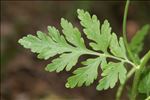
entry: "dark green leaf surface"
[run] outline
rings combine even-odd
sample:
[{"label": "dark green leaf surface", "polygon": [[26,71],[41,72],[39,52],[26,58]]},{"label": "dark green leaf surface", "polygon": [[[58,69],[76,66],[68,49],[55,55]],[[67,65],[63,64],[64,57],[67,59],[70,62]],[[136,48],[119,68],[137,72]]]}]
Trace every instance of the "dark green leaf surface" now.
[{"label": "dark green leaf surface", "polygon": [[144,25],[135,35],[132,39],[129,46],[130,46],[131,49],[134,54],[138,55],[142,49],[143,47],[143,41],[145,37],[149,32],[148,32],[150,28],[150,25],[148,24],[146,25]]},{"label": "dark green leaf surface", "polygon": [[140,81],[138,89],[139,93],[146,93],[146,94],[150,93],[150,71],[149,73],[145,75],[143,79]]}]

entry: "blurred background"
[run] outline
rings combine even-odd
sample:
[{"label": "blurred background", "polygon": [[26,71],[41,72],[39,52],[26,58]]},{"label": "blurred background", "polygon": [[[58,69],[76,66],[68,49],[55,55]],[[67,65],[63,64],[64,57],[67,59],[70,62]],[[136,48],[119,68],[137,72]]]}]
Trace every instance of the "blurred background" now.
[{"label": "blurred background", "polygon": [[[38,30],[42,31],[47,32],[47,26],[49,25],[54,26],[61,30],[60,23],[60,19],[63,17],[67,19],[72,22],[74,26],[76,26],[80,29],[82,29],[77,18],[76,9],[81,8],[88,11],[92,14],[96,14],[102,24],[104,19],[108,19],[111,25],[113,32],[117,33],[118,37],[122,35],[122,21],[124,9],[125,2],[121,1],[122,2],[116,1],[84,1],[1,1],[1,74],[1,89],[0,94],[1,100],[114,100],[116,91],[117,89],[117,85],[114,89],[110,89],[105,91],[96,91],[96,87],[98,80],[94,82],[94,84],[88,87],[84,87],[71,89],[66,89],[64,85],[65,85],[67,77],[71,75],[71,72],[64,71],[58,74],[54,72],[51,73],[44,71],[44,67],[52,60],[52,58],[47,60],[48,61],[36,59],[36,54],[31,53],[29,49],[25,49],[17,43],[18,39],[19,39],[28,34],[32,34],[35,35]],[[138,2],[133,1],[130,5],[129,10],[127,24],[127,30],[128,36],[129,42],[139,28],[140,29],[144,24],[150,23],[150,1],[146,1]],[[140,56],[143,56],[150,48],[150,34],[148,34],[144,42],[144,49]],[[129,84],[124,93],[121,100],[127,100],[128,96],[128,91],[133,78],[127,83]]]}]

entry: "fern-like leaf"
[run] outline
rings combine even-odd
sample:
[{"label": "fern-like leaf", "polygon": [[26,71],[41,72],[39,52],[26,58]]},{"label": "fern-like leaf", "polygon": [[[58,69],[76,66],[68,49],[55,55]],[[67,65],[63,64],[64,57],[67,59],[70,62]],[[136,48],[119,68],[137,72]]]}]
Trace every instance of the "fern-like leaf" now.
[{"label": "fern-like leaf", "polygon": [[[60,35],[59,31],[54,27],[50,26],[48,26],[48,34],[46,34],[40,31],[37,32],[37,36],[29,35],[26,36],[19,40],[19,43],[25,47],[31,49],[31,51],[38,54],[38,58],[45,59],[47,59],[60,53],[59,57],[54,59],[51,63],[47,65],[45,69],[50,72],[54,71],[59,72],[64,70],[69,71],[74,66],[75,66],[80,56],[85,54],[94,55],[97,57],[95,58],[90,58],[85,61],[82,62],[83,67],[79,67],[73,72],[73,76],[70,76],[67,80],[66,87],[71,88],[73,88],[77,86],[81,87],[84,83],[87,87],[88,86],[94,82],[94,80],[96,80],[98,76],[98,67],[101,66],[102,72],[102,79],[100,79],[97,89],[100,90],[104,89],[113,88],[118,80],[120,80],[121,85],[125,81],[126,77],[126,68],[124,67],[124,63],[132,63],[127,59],[125,46],[124,45],[123,40],[120,36],[119,41],[116,35],[116,34],[111,32],[111,28],[109,23],[106,19],[101,26],[100,22],[96,16],[96,15],[91,16],[87,11],[82,10],[78,9],[77,11],[79,20],[80,18],[80,20],[81,25],[85,28],[83,30],[86,35],[88,39],[93,40],[88,44],[95,50],[91,50],[85,47],[84,40],[81,36],[81,34],[77,27],[73,27],[73,26],[70,22],[63,18],[61,20],[62,31],[64,35]],[[110,58],[115,59],[111,62],[107,61],[107,58]],[[117,61],[113,62],[115,60]]]}]

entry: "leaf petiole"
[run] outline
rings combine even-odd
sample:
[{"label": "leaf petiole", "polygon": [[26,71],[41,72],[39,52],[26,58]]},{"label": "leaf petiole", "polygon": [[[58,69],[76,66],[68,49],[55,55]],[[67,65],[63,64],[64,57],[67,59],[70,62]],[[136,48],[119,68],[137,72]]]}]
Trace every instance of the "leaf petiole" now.
[{"label": "leaf petiole", "polygon": [[131,65],[135,68],[138,69],[137,65],[136,65],[132,62],[126,58],[126,59],[121,58],[108,54],[95,52],[90,50],[87,50],[87,54],[97,55],[98,56],[102,56],[110,58],[121,61],[121,62],[125,62]]}]

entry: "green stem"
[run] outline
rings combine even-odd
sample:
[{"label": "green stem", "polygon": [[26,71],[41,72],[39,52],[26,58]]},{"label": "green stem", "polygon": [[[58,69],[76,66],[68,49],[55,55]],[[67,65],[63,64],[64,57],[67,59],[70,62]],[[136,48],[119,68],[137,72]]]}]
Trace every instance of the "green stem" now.
[{"label": "green stem", "polygon": [[141,63],[138,70],[137,68],[136,70],[133,83],[131,94],[130,100],[135,100],[138,93],[137,90],[140,77],[143,69],[150,58],[150,49],[147,54],[144,54],[146,55],[142,58]]},{"label": "green stem", "polygon": [[127,41],[126,30],[126,23],[128,10],[129,4],[130,2],[131,1],[127,0],[125,7],[123,21],[123,38],[126,45],[128,45]]},{"label": "green stem", "polygon": [[133,55],[129,47],[126,33],[126,25],[127,19],[128,9],[130,1],[131,0],[127,0],[125,7],[123,21],[123,33],[122,31],[123,35],[123,39],[128,53],[129,57],[135,64],[134,63],[135,67],[135,68],[133,68],[129,71],[126,81],[125,80],[124,84],[121,84],[118,89],[117,92],[116,96],[116,100],[120,100],[121,95],[123,91],[123,89],[127,80],[128,80],[128,78],[132,76],[135,71],[136,68],[136,64],[135,66],[136,62],[135,57]]},{"label": "green stem", "polygon": [[98,56],[102,56],[110,58],[121,61],[121,62],[125,62],[131,65],[135,68],[136,68],[136,65],[132,62],[126,58],[126,59],[121,58],[113,56],[114,55],[109,55],[109,54],[94,52],[96,51],[87,50],[87,54],[97,55]]},{"label": "green stem", "polygon": [[126,33],[127,35],[126,30],[126,25],[127,19],[128,9],[130,1],[131,0],[127,0],[125,7],[123,21],[123,38],[127,51],[129,55],[129,57],[132,61],[136,63],[135,57],[133,55],[130,49],[128,43],[127,37]]},{"label": "green stem", "polygon": [[120,100],[123,90],[124,86],[125,86],[126,82],[134,73],[136,69],[136,68],[133,67],[129,72],[128,71],[127,77],[124,83],[122,84],[120,84],[119,88],[118,88],[116,96],[116,100]]}]

